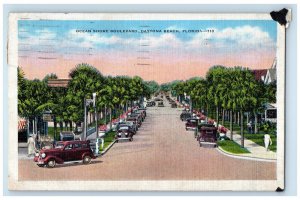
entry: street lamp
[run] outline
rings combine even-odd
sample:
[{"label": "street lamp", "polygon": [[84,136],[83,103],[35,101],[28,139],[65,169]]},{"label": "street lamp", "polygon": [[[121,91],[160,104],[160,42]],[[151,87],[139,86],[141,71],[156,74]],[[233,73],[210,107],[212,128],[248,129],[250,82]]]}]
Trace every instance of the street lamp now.
[{"label": "street lamp", "polygon": [[96,137],[98,137],[98,119],[97,115],[96,100],[96,93],[91,94],[93,95],[93,99],[84,99],[84,126],[83,139],[85,140],[87,136],[88,125],[87,120],[87,106],[89,106],[92,102],[93,104],[93,106],[95,110],[96,122]]},{"label": "street lamp", "polygon": [[95,117],[96,125],[95,123],[96,127],[96,136],[98,139],[98,117],[97,112],[96,97],[96,93],[93,93],[93,104],[95,112]]},{"label": "street lamp", "polygon": [[84,98],[84,128],[83,135],[82,139],[85,140],[87,136],[87,126],[88,128],[87,119],[87,106],[88,106],[92,103],[93,103],[94,100],[92,99],[88,99]]}]

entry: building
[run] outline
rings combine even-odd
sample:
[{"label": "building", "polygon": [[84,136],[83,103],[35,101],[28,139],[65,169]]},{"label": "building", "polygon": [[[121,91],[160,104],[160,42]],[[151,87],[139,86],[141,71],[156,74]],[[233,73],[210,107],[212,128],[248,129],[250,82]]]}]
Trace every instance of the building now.
[{"label": "building", "polygon": [[255,80],[265,82],[266,74],[267,76],[268,69],[258,69],[256,70],[252,70],[253,74],[254,74]]},{"label": "building", "polygon": [[267,70],[267,73],[265,78],[264,81],[265,84],[270,84],[272,82],[277,80],[277,74],[276,70],[277,62],[276,58],[275,58],[273,63],[270,69]]}]

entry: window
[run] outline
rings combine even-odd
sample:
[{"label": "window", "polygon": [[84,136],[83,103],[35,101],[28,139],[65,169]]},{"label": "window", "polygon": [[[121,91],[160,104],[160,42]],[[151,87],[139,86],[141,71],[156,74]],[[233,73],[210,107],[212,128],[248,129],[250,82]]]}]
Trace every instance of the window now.
[{"label": "window", "polygon": [[71,150],[73,148],[73,144],[70,144],[66,146],[65,149],[66,150]]},{"label": "window", "polygon": [[77,143],[75,143],[74,146],[75,149],[81,148],[81,144]]}]

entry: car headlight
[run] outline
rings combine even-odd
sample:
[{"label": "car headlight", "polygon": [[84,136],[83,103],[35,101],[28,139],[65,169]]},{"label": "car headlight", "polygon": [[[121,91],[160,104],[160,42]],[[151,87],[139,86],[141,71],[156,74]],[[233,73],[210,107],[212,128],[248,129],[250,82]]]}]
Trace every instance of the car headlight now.
[{"label": "car headlight", "polygon": [[45,155],[47,154],[43,153],[41,154],[42,158],[45,158],[47,156]]}]

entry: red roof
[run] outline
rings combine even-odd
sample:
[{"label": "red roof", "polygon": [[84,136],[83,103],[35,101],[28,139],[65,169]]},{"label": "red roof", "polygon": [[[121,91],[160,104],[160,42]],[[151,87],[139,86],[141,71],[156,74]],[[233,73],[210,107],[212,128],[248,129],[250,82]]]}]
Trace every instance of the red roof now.
[{"label": "red roof", "polygon": [[[253,74],[254,74],[255,80],[259,81],[263,81],[264,78],[265,79],[267,73],[267,69],[260,69],[258,70],[252,70]],[[262,78],[263,75],[263,79]]]}]

